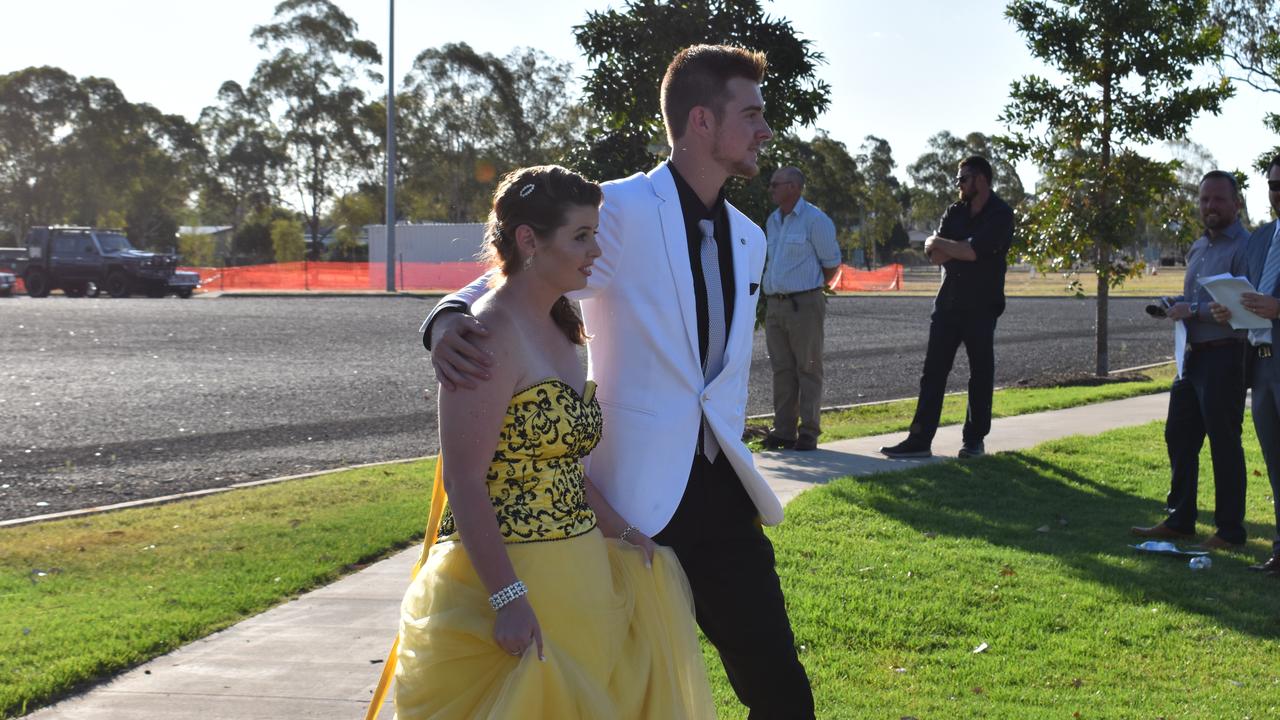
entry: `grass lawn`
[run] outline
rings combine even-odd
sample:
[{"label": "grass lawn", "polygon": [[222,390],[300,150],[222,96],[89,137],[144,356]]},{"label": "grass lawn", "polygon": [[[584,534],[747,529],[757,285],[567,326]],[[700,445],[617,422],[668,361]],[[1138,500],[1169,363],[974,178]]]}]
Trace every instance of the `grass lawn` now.
[{"label": "grass lawn", "polygon": [[178,503],[0,529],[0,718],[21,714],[25,704],[43,704],[85,682],[117,672],[209,634],[303,592],[331,581],[422,537],[434,460],[410,464],[362,469],[221,494]]},{"label": "grass lawn", "polygon": [[[1069,407],[1168,391],[1175,372],[1174,364],[1169,364],[1143,371],[1150,380],[1099,385],[1044,388],[1011,388],[995,392],[993,403],[993,419]],[[916,401],[912,399],[872,405],[864,405],[823,414],[820,442],[824,442],[908,430],[914,413]],[[960,424],[965,419],[966,394],[947,395],[944,402],[940,425]],[[751,420],[748,424],[749,447],[754,451],[762,449],[760,444],[770,425],[769,419]]]},{"label": "grass lawn", "polygon": [[[1245,553],[1217,555],[1207,571],[1191,571],[1184,560],[1141,555],[1129,549],[1128,526],[1159,521],[1169,475],[1160,422],[1094,437],[1051,442],[1034,450],[865,478],[840,480],[801,495],[787,507],[788,521],[771,532],[801,654],[814,683],[819,718],[1164,718],[1171,719],[1280,718],[1280,579],[1247,572],[1246,565],[1269,554],[1273,517],[1266,476],[1250,475],[1247,519],[1251,541]],[[723,718],[743,718],[722,675],[715,684]],[[1263,468],[1251,424],[1246,417],[1248,467]],[[1205,477],[1200,497],[1211,501],[1211,479]]]},{"label": "grass lawn", "polygon": [[[1182,294],[1185,271],[1183,267],[1161,268],[1158,275],[1145,275],[1127,280],[1121,287],[1111,289],[1109,295],[1119,297],[1153,297]],[[1068,290],[1068,278],[1058,273],[1032,275],[1024,270],[1012,270],[1006,276],[1006,294],[1010,296],[1049,296],[1074,297],[1074,293]],[[904,280],[902,290],[894,292],[909,295],[935,295],[938,289],[939,279],[923,279],[914,274]],[[1077,277],[1086,297],[1096,297],[1096,276],[1092,271],[1080,273]],[[884,295],[886,292],[852,294]]]},{"label": "grass lawn", "polygon": [[[788,507],[789,521],[772,532],[806,662],[817,686],[821,717],[1030,717],[1025,708],[1073,701],[1084,717],[1244,717],[1185,708],[1258,708],[1251,717],[1268,717],[1261,687],[1280,699],[1280,675],[1260,659],[1276,653],[1278,581],[1245,576],[1243,558],[1226,557],[1205,573],[1190,574],[1184,564],[1129,555],[1124,530],[1135,522],[1155,522],[1167,482],[1167,464],[1158,427],[1024,453],[834,484],[805,494]],[[434,461],[354,470],[148,508],[0,529],[0,717],[10,717],[249,616],[419,540]],[[1125,386],[998,392],[996,413],[1009,414],[1094,400]],[[1251,533],[1269,534],[1265,481],[1252,477]],[[884,432],[884,423],[910,420],[852,413],[842,426],[849,436]],[[726,718],[737,712],[722,676],[715,686]],[[1155,698],[1137,714],[1123,710],[1147,694]],[[1250,428],[1250,467],[1261,467]],[[982,641],[991,645],[983,654],[969,654]],[[1238,673],[1223,676],[1224,657]]]}]

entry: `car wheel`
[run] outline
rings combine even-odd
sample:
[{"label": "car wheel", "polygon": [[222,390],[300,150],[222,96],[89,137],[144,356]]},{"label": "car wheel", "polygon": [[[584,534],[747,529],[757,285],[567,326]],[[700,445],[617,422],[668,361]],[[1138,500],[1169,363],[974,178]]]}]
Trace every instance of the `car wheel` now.
[{"label": "car wheel", "polygon": [[7,297],[11,296],[13,292],[12,288],[4,288],[0,290],[0,297]]},{"label": "car wheel", "polygon": [[87,289],[88,283],[82,282],[76,283],[69,283],[63,286],[63,291],[66,296],[74,298],[84,297],[87,293]]},{"label": "car wheel", "polygon": [[45,271],[38,269],[29,269],[25,275],[24,279],[28,295],[34,298],[40,298],[47,297],[50,293],[51,289],[48,276]]},{"label": "car wheel", "polygon": [[184,299],[189,299],[193,293],[192,289],[183,289],[176,292],[177,297]]},{"label": "car wheel", "polygon": [[122,271],[117,270],[110,273],[106,278],[105,287],[106,291],[114,298],[127,298],[130,294],[131,290],[129,277]]}]

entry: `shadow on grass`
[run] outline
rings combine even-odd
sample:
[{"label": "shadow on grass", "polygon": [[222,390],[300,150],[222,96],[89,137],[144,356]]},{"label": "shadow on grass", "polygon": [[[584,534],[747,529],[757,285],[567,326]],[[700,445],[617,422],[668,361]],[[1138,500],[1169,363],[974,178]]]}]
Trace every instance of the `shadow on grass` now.
[{"label": "shadow on grass", "polygon": [[[911,470],[837,481],[825,489],[833,499],[877,512],[924,533],[979,539],[992,545],[1044,556],[1078,578],[1109,587],[1131,603],[1163,603],[1208,617],[1239,632],[1266,638],[1280,637],[1280,619],[1275,612],[1275,599],[1280,582],[1247,571],[1253,553],[1214,554],[1214,566],[1196,581],[1197,590],[1191,591],[1188,563],[1173,557],[1140,555],[1128,546],[1137,540],[1128,535],[1128,528],[1137,522],[1163,516],[1162,502],[1118,486],[1128,483],[1124,467],[1113,470],[1120,481],[1112,485],[1091,478],[1063,464],[1044,459],[1054,453],[1006,453],[961,463],[942,463]],[[1246,524],[1250,537],[1268,537],[1271,529],[1259,523]],[[1137,560],[1121,564],[1118,558]],[[1209,478],[1201,483],[1213,487]]]}]

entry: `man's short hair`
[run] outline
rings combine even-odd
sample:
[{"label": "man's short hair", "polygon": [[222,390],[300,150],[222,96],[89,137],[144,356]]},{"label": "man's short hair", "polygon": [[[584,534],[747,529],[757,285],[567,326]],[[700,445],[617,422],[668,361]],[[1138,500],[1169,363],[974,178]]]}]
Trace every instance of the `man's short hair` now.
[{"label": "man's short hair", "polygon": [[670,139],[675,141],[685,135],[690,111],[698,105],[710,108],[718,121],[722,119],[727,96],[727,84],[731,79],[742,78],[758,83],[762,82],[768,62],[764,53],[727,45],[694,45],[681,50],[672,60],[667,69],[661,85],[661,109]]},{"label": "man's short hair", "polygon": [[1212,179],[1219,179],[1226,180],[1231,186],[1233,194],[1238,194],[1238,183],[1235,174],[1220,170],[1213,170],[1206,173],[1202,178],[1200,182],[1201,185]]},{"label": "man's short hair", "polygon": [[991,164],[984,158],[980,156],[974,155],[968,157],[961,162],[959,166],[960,169],[969,169],[982,175],[987,179],[989,186],[993,181],[993,170]]},{"label": "man's short hair", "polygon": [[803,173],[798,167],[792,166],[782,167],[778,172],[786,178],[788,182],[794,182],[799,188],[803,189],[805,182],[805,177]]},{"label": "man's short hair", "polygon": [[1280,166],[1280,155],[1275,155],[1271,160],[1266,169],[1265,174],[1269,174],[1272,168]]}]

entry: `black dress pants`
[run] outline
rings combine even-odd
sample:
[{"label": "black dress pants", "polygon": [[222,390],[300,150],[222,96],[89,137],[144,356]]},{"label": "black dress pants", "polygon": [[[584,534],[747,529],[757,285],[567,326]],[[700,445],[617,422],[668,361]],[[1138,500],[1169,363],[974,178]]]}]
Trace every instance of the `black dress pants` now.
[{"label": "black dress pants", "polygon": [[929,336],[916,411],[910,429],[911,437],[931,442],[938,428],[948,378],[959,346],[964,343],[970,367],[966,418],[962,437],[965,444],[981,442],[990,431],[994,385],[994,333],[998,315],[992,311],[980,309],[937,310],[932,314]]},{"label": "black dress pants", "polygon": [[1228,345],[1188,351],[1182,376],[1174,381],[1171,388],[1165,435],[1172,476],[1167,505],[1171,512],[1165,523],[1168,527],[1185,532],[1194,532],[1197,514],[1199,456],[1205,437],[1209,438],[1215,485],[1215,523],[1219,537],[1231,543],[1243,543],[1246,538],[1243,524],[1245,508],[1246,471],[1241,439],[1245,394],[1245,343],[1239,342]]},{"label": "black dress pants", "polygon": [[674,550],[688,577],[694,600],[697,623],[719,653],[730,682],[741,702],[748,707],[751,720],[806,720],[814,717],[813,697],[805,669],[799,661],[776,570],[773,547],[758,523],[758,512],[723,452],[711,464],[700,453],[694,459],[686,490],[673,518],[653,540]]}]

